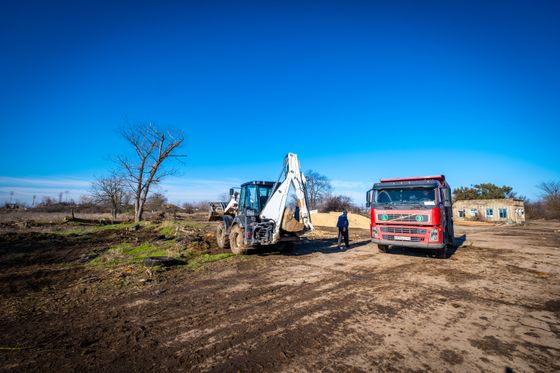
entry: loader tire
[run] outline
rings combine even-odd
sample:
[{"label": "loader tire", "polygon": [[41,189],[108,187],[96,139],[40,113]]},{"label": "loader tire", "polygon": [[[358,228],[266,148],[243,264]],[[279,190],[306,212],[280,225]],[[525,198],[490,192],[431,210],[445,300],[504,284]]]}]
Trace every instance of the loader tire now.
[{"label": "loader tire", "polygon": [[246,254],[251,247],[244,244],[244,232],[240,225],[236,225],[231,228],[230,235],[229,234],[230,249],[234,255],[241,255]]},{"label": "loader tire", "polygon": [[226,248],[226,249],[230,247],[230,243],[229,238],[227,235],[227,230],[224,224],[222,223],[217,226],[216,233],[216,237],[217,243],[219,248],[223,249]]}]

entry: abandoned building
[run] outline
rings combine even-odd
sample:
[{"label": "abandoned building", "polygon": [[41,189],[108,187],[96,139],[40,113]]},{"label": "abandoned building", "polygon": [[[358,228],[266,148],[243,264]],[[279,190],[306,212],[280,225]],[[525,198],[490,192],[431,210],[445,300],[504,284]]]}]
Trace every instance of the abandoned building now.
[{"label": "abandoned building", "polygon": [[454,219],[459,221],[463,220],[496,222],[517,223],[521,223],[525,222],[525,210],[523,200],[509,199],[490,199],[468,200],[458,200],[453,203],[453,211]]}]

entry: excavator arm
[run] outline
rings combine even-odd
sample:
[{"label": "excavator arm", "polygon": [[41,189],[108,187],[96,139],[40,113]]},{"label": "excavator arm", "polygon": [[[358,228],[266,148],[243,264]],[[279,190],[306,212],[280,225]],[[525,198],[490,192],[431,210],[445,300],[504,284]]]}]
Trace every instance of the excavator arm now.
[{"label": "excavator arm", "polygon": [[283,169],[279,179],[260,214],[261,221],[268,220],[273,220],[275,223],[273,235],[273,241],[276,242],[280,240],[280,230],[285,216],[285,212],[290,186],[293,186],[297,199],[297,205],[299,209],[299,221],[304,225],[304,230],[309,231],[314,229],[310,218],[310,214],[307,203],[306,192],[306,181],[305,177],[301,171],[299,161],[296,154],[288,153],[284,161]]}]

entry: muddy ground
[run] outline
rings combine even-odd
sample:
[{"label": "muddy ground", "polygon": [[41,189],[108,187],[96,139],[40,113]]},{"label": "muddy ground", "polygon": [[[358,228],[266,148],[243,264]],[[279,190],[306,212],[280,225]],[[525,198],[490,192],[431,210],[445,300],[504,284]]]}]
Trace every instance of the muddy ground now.
[{"label": "muddy ground", "polygon": [[331,229],[321,229],[307,241],[286,252],[263,251],[207,264],[194,269],[181,266],[163,272],[127,267],[106,268],[88,266],[88,258],[123,240],[157,239],[157,233],[146,229],[63,236],[47,233],[57,226],[34,228],[4,225],[0,231],[0,370],[7,371],[244,371],[503,371],[507,367],[520,371],[560,371],[560,222],[532,222],[524,226],[482,227],[456,227],[458,247],[447,260],[434,259],[425,251],[394,248],[390,253],[381,253],[368,240],[365,230],[351,230],[352,247],[347,250],[336,250]]}]

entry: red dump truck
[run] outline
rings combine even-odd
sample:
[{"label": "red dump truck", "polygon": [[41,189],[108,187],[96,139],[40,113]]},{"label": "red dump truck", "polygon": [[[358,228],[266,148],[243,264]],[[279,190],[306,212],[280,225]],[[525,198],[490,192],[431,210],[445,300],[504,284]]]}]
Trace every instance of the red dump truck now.
[{"label": "red dump truck", "polygon": [[429,249],[434,249],[440,258],[447,258],[447,248],[453,247],[454,238],[451,189],[443,174],[438,176],[431,176],[389,179],[383,179],[373,185],[372,189],[367,192],[366,201],[366,206],[370,208],[371,216],[370,231],[372,242],[377,244],[381,251],[386,252],[391,245]]}]

